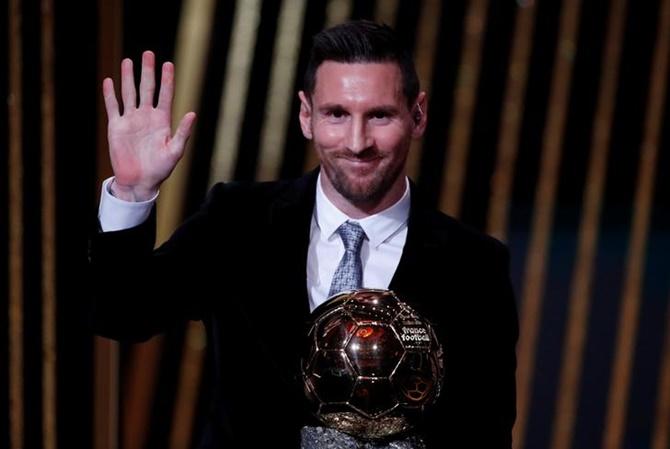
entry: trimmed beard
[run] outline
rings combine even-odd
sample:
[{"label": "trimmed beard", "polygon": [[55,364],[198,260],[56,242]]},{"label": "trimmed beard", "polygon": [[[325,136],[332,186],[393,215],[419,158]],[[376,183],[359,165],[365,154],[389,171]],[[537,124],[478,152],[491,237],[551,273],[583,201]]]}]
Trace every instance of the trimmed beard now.
[{"label": "trimmed beard", "polygon": [[404,167],[405,161],[403,163],[390,167],[393,171],[376,170],[373,174],[372,180],[361,187],[354,182],[351,182],[349,177],[340,169],[336,167],[332,167],[322,164],[322,168],[336,191],[343,197],[355,205],[362,206],[374,204],[378,203],[389,191],[398,178]]}]

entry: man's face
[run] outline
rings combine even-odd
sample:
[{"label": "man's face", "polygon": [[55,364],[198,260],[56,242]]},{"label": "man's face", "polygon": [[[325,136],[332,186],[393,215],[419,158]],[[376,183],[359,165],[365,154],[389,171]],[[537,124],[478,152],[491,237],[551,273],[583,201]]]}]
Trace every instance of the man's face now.
[{"label": "man's face", "polygon": [[300,91],[301,107],[300,118],[302,130],[306,138],[313,140],[325,178],[323,184],[325,191],[359,207],[367,208],[398,199],[404,190],[405,163],[412,138],[420,138],[425,128],[425,93],[420,93],[411,111],[402,90],[402,75],[397,63],[342,63],[326,61],[317,68],[315,89],[310,99]]}]

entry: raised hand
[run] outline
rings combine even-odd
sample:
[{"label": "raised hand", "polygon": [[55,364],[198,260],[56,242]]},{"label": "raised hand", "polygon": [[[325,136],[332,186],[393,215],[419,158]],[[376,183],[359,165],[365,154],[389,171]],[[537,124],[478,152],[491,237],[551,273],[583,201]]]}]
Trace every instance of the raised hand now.
[{"label": "raised hand", "polygon": [[170,174],[182,156],[195,119],[195,113],[189,112],[183,116],[173,136],[171,128],[172,104],[174,93],[174,65],[169,62],[163,63],[157,107],[153,105],[155,86],[155,55],[148,50],[142,54],[142,66],[139,90],[139,106],[137,100],[132,59],[123,59],[121,66],[121,90],[124,113],[120,113],[113,82],[109,77],[103,81],[103,95],[108,118],[108,139],[111,162],[115,178],[111,188],[114,195],[126,201],[143,201],[149,199],[155,195],[160,185]]}]

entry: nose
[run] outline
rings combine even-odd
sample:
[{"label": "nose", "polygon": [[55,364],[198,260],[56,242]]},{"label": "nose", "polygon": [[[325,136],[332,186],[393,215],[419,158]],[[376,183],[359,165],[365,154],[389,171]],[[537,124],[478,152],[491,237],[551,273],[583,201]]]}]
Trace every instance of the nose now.
[{"label": "nose", "polygon": [[368,130],[365,121],[361,118],[356,118],[351,121],[351,126],[349,131],[348,148],[352,153],[358,154],[372,146],[372,139],[368,132]]}]

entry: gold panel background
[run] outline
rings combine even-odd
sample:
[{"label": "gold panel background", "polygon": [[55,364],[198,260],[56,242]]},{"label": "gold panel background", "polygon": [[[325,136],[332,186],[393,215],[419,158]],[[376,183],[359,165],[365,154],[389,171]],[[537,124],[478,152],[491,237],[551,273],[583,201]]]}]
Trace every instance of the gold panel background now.
[{"label": "gold panel background", "polygon": [[195,109],[199,116],[188,154],[163,192],[159,208],[159,236],[166,239],[182,219],[197,208],[208,187],[216,181],[273,179],[298,176],[317,162],[297,125],[297,95],[311,37],[321,27],[351,18],[376,18],[393,25],[414,49],[421,81],[428,92],[430,122],[425,138],[413,146],[409,169],[420,189],[435,206],[508,243],[512,256],[512,278],[517,293],[521,327],[518,349],[518,413],[514,448],[668,448],[670,443],[670,267],[670,105],[668,88],[670,47],[670,0],[526,1],[242,0],[97,1],[76,8],[83,21],[74,19],[72,2],[53,0],[22,2],[11,0],[0,15],[3,70],[0,91],[7,102],[0,116],[0,234],[2,238],[0,341],[0,447],[188,448],[202,427],[210,383],[205,338],[201,323],[187,323],[142,345],[120,345],[93,337],[86,327],[86,270],[87,232],[94,228],[99,183],[109,174],[99,89],[103,76],[117,76],[120,57],[138,58],[144,48],[154,49],[159,60],[174,60],[177,66],[177,113]]}]

